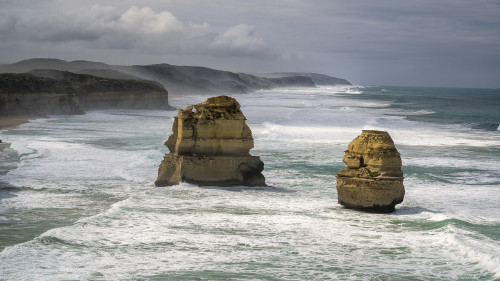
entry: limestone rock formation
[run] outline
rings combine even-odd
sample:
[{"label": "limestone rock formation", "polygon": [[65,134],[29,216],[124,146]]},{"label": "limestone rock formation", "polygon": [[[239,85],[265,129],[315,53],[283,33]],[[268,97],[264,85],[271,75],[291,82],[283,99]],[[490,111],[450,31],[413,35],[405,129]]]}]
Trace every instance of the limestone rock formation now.
[{"label": "limestone rock formation", "polygon": [[0,116],[42,116],[48,114],[84,114],[83,110],[104,109],[172,109],[168,104],[168,93],[164,87],[155,82],[140,80],[110,79],[89,75],[53,70],[35,70],[28,73],[8,73],[0,74]]},{"label": "limestone rock formation", "polygon": [[210,98],[205,102],[190,106],[183,110],[179,110],[178,115],[175,119],[172,127],[173,133],[164,144],[169,148],[170,153],[166,154],[159,168],[158,177],[155,182],[155,186],[168,186],[177,184],[183,181],[200,185],[231,186],[241,185],[252,186],[265,186],[265,179],[262,173],[264,165],[258,156],[251,156],[249,151],[254,145],[251,131],[246,124],[246,119],[240,109],[239,103],[233,98],[225,96]]},{"label": "limestone rock formation", "polygon": [[383,131],[367,130],[363,130],[361,135],[356,138],[349,144],[348,149],[345,153],[343,160],[348,166],[337,174],[337,182],[338,202],[348,208],[377,212],[391,212],[395,210],[395,205],[402,202],[405,192],[403,184],[403,174],[401,170],[402,163],[400,155],[395,146],[393,141],[388,133]]}]

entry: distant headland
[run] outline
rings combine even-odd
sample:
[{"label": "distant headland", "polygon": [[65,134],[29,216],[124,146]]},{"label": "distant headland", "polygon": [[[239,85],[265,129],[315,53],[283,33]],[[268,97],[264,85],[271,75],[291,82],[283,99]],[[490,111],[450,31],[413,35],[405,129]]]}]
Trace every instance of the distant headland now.
[{"label": "distant headland", "polygon": [[199,94],[209,95],[218,94],[241,94],[250,93],[263,89],[271,89],[281,87],[312,87],[328,85],[352,85],[347,80],[314,73],[284,72],[280,73],[260,74],[237,73],[198,66],[179,66],[167,64],[137,65],[128,66],[120,65],[109,65],[104,63],[80,60],[72,61],[44,58],[34,58],[0,66],[0,118],[5,124],[0,123],[0,127],[8,126],[41,116],[55,114],[82,114],[85,110],[102,109],[172,109],[168,104],[168,96]]}]

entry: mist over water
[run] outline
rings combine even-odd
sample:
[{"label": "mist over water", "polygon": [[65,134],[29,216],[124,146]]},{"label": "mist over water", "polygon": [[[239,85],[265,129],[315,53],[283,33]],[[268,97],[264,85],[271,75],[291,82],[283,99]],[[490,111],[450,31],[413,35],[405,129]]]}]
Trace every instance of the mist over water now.
[{"label": "mist over water", "polygon": [[[246,95],[233,95],[240,103],[256,143],[250,154],[260,156],[265,164],[266,183],[274,188],[236,188],[200,187],[184,183],[171,187],[154,187],[158,166],[168,149],[163,144],[170,133],[176,111],[132,111],[122,110],[94,111],[78,116],[60,116],[33,121],[16,129],[0,132],[0,139],[13,144],[0,152],[0,280],[56,280],[67,279],[100,280],[118,279],[181,280],[360,280],[364,279],[399,280],[500,280],[500,131],[491,129],[500,117],[492,108],[500,99],[500,94],[494,91],[415,88],[365,87],[331,88],[271,89]],[[349,142],[364,129],[386,130],[391,134],[402,157],[406,193],[404,201],[393,214],[370,214],[342,208],[337,202],[335,174],[345,167],[342,158]],[[206,100],[204,96],[171,97],[170,104],[179,108]]]}]

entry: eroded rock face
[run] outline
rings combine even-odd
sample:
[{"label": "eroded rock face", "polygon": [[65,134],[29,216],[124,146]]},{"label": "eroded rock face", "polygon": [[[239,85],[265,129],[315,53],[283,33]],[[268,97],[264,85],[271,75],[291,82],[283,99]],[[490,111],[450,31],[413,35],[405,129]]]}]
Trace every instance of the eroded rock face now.
[{"label": "eroded rock face", "polygon": [[225,96],[210,98],[205,102],[191,106],[179,111],[172,128],[173,133],[165,143],[171,152],[164,157],[159,169],[158,176],[155,186],[168,186],[177,184],[183,181],[200,185],[233,186],[237,185],[258,186],[265,186],[265,179],[262,173],[264,165],[258,156],[251,156],[249,152],[253,145],[253,138],[244,116],[237,101],[233,98]]},{"label": "eroded rock face", "polygon": [[345,153],[343,160],[347,167],[337,174],[337,182],[338,202],[348,208],[377,212],[391,212],[395,210],[395,205],[402,202],[405,192],[403,184],[403,174],[401,170],[402,163],[400,155],[395,146],[393,141],[388,133],[383,131],[367,130],[363,130],[362,134],[356,138],[349,144],[348,149]]},{"label": "eroded rock face", "polygon": [[45,70],[34,70],[29,73],[6,73],[0,74],[0,116],[41,116],[49,114],[84,114],[84,110],[103,109],[173,109],[168,104],[168,92],[160,85],[151,81],[116,79],[105,78],[89,75],[72,73],[67,71]]}]

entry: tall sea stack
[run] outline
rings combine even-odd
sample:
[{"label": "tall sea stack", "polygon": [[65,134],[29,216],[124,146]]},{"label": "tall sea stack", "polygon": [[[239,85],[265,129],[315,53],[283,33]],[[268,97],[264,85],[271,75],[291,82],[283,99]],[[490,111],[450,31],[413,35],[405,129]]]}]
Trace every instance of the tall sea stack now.
[{"label": "tall sea stack", "polygon": [[363,130],[361,135],[356,138],[349,144],[348,149],[345,153],[343,161],[348,166],[337,174],[337,184],[338,202],[348,208],[358,209],[366,211],[377,212],[391,212],[395,210],[395,205],[402,202],[405,192],[403,184],[403,174],[401,170],[402,163],[400,155],[395,146],[393,141],[388,133],[383,131],[369,130]]},{"label": "tall sea stack", "polygon": [[209,99],[205,102],[190,106],[183,110],[179,110],[172,127],[173,133],[164,144],[169,148],[170,153],[166,154],[159,168],[158,177],[155,182],[155,186],[169,186],[178,184],[183,181],[199,185],[228,186],[265,186],[265,179],[262,173],[264,165],[259,156],[251,156],[249,152],[254,145],[251,131],[246,124],[246,119],[240,109],[239,103],[233,98],[226,96],[217,96]]}]

